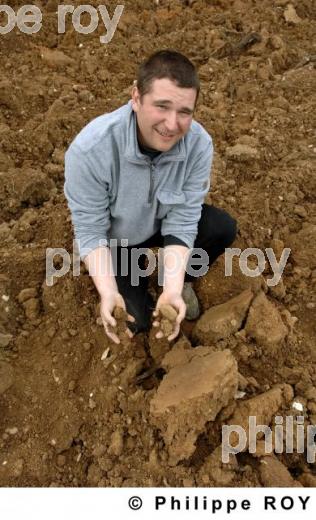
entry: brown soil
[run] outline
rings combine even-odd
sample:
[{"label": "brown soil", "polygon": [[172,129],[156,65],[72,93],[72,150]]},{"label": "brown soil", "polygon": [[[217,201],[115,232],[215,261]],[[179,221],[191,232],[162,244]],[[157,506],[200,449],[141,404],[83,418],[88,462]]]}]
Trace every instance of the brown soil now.
[{"label": "brown soil", "polygon": [[[315,284],[316,280],[315,139],[315,58],[316,8],[314,0],[292,0],[297,16],[288,20],[287,0],[269,0],[125,1],[125,10],[110,44],[101,44],[98,37],[106,32],[102,24],[94,35],[81,35],[67,25],[65,34],[57,35],[57,0],[38,2],[43,14],[43,28],[34,36],[15,31],[0,37],[0,203],[0,486],[223,486],[316,485],[315,465],[306,463],[306,453],[278,454],[266,458],[262,445],[254,455],[246,449],[224,465],[221,461],[221,425],[244,424],[249,413],[272,425],[275,416],[304,415],[305,425],[316,424]],[[158,365],[141,380],[136,377],[153,366],[152,341],[142,335],[117,347],[109,343],[97,320],[98,295],[86,271],[75,277],[71,271],[49,287],[45,282],[45,248],[60,247],[72,252],[72,228],[63,192],[63,154],[76,133],[92,118],[126,103],[138,63],[155,49],[172,47],[187,54],[197,65],[203,85],[196,117],[213,136],[216,151],[210,201],[227,210],[239,220],[239,234],[235,247],[293,249],[280,284],[269,288],[266,282],[273,274],[267,267],[261,278],[246,278],[233,262],[233,277],[225,277],[222,258],[195,286],[204,311],[216,306],[202,324],[183,323],[184,336],[158,368],[167,349],[156,347]],[[216,361],[221,378],[212,372],[212,358]],[[293,399],[302,405],[302,412],[293,409]],[[54,265],[61,266],[61,260],[56,256]],[[15,9],[23,4],[10,2]],[[227,366],[235,367],[229,376]]]}]

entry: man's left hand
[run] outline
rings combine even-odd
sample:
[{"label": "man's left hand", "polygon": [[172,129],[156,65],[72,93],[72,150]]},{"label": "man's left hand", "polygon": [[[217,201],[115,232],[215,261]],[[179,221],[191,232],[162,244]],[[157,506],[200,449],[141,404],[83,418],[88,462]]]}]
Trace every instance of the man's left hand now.
[{"label": "man's left hand", "polygon": [[[177,293],[172,293],[164,291],[160,296],[157,302],[155,311],[153,313],[154,318],[158,318],[159,314],[159,310],[162,305],[170,305],[176,310],[178,314],[175,322],[174,323],[174,330],[172,334],[167,337],[168,341],[171,341],[177,337],[180,331],[180,325],[183,320],[185,316],[186,310],[186,305],[181,295]],[[159,339],[163,337],[163,331],[158,331],[155,338]],[[160,323],[158,319],[152,323],[154,327],[159,327]]]}]

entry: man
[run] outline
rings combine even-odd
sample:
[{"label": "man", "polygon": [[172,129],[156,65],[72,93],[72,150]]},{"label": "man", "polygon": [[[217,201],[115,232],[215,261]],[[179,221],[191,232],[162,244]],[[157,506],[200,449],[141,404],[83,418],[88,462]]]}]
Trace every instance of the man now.
[{"label": "man", "polygon": [[[140,66],[137,80],[132,88],[132,101],[113,112],[96,118],[82,130],[69,147],[65,159],[65,192],[71,212],[80,255],[93,279],[101,300],[100,310],[106,333],[113,341],[119,342],[118,336],[108,329],[116,325],[113,313],[115,306],[122,306],[129,314],[129,328],[135,332],[149,329],[153,302],[148,290],[148,277],[141,277],[137,286],[133,281],[134,269],[145,268],[145,255],[141,256],[136,266],[132,248],[163,247],[163,290],[157,302],[154,314],[156,317],[162,304],[168,304],[174,307],[178,314],[173,333],[168,337],[170,341],[178,335],[181,322],[187,313],[187,318],[198,318],[198,303],[190,283],[195,278],[186,274],[186,267],[193,247],[204,249],[209,256],[209,265],[235,240],[236,222],[224,211],[202,203],[208,191],[213,150],[211,137],[193,118],[200,87],[197,73],[192,63],[180,53],[170,50],[164,50],[155,53]],[[109,247],[111,238],[119,242],[115,247]],[[125,265],[121,258],[123,252],[127,254]]]}]

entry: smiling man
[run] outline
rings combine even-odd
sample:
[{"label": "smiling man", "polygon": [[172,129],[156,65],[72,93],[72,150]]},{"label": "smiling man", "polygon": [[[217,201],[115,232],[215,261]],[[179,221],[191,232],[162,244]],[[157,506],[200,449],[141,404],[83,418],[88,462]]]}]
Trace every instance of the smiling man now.
[{"label": "smiling man", "polygon": [[[187,267],[194,254],[193,248],[202,248],[207,253],[209,266],[233,242],[236,232],[236,222],[226,211],[202,203],[209,189],[213,150],[211,137],[193,118],[200,88],[198,76],[194,66],[183,54],[170,50],[163,50],[152,55],[140,66],[137,79],[132,90],[132,99],[118,110],[95,119],[84,128],[71,144],[65,156],[65,192],[71,212],[79,251],[100,295],[102,318],[106,333],[115,342],[120,341],[108,326],[115,326],[113,311],[117,304],[128,311],[131,323],[126,332],[148,330],[153,308],[156,315],[162,304],[171,304],[177,311],[178,315],[174,330],[168,339],[177,337],[182,319],[196,319],[199,314],[198,302],[192,287],[195,273],[186,274]],[[155,306],[148,290],[148,277],[146,273],[146,250],[156,246],[163,248],[163,290]],[[134,284],[135,274],[141,269],[143,274]]]}]

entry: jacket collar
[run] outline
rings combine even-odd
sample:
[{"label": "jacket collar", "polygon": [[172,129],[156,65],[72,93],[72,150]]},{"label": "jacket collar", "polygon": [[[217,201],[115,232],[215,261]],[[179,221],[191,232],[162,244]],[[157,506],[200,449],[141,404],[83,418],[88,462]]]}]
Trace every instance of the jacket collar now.
[{"label": "jacket collar", "polygon": [[[142,163],[147,162],[143,155],[140,151],[138,143],[137,134],[137,126],[136,115],[132,108],[131,100],[127,104],[129,109],[127,116],[127,120],[125,128],[126,136],[126,143],[125,156],[129,161],[133,162]],[[158,159],[160,163],[164,162],[175,161],[182,161],[186,155],[185,151],[186,149],[185,144],[183,136],[170,150],[166,152],[162,152]]]}]

